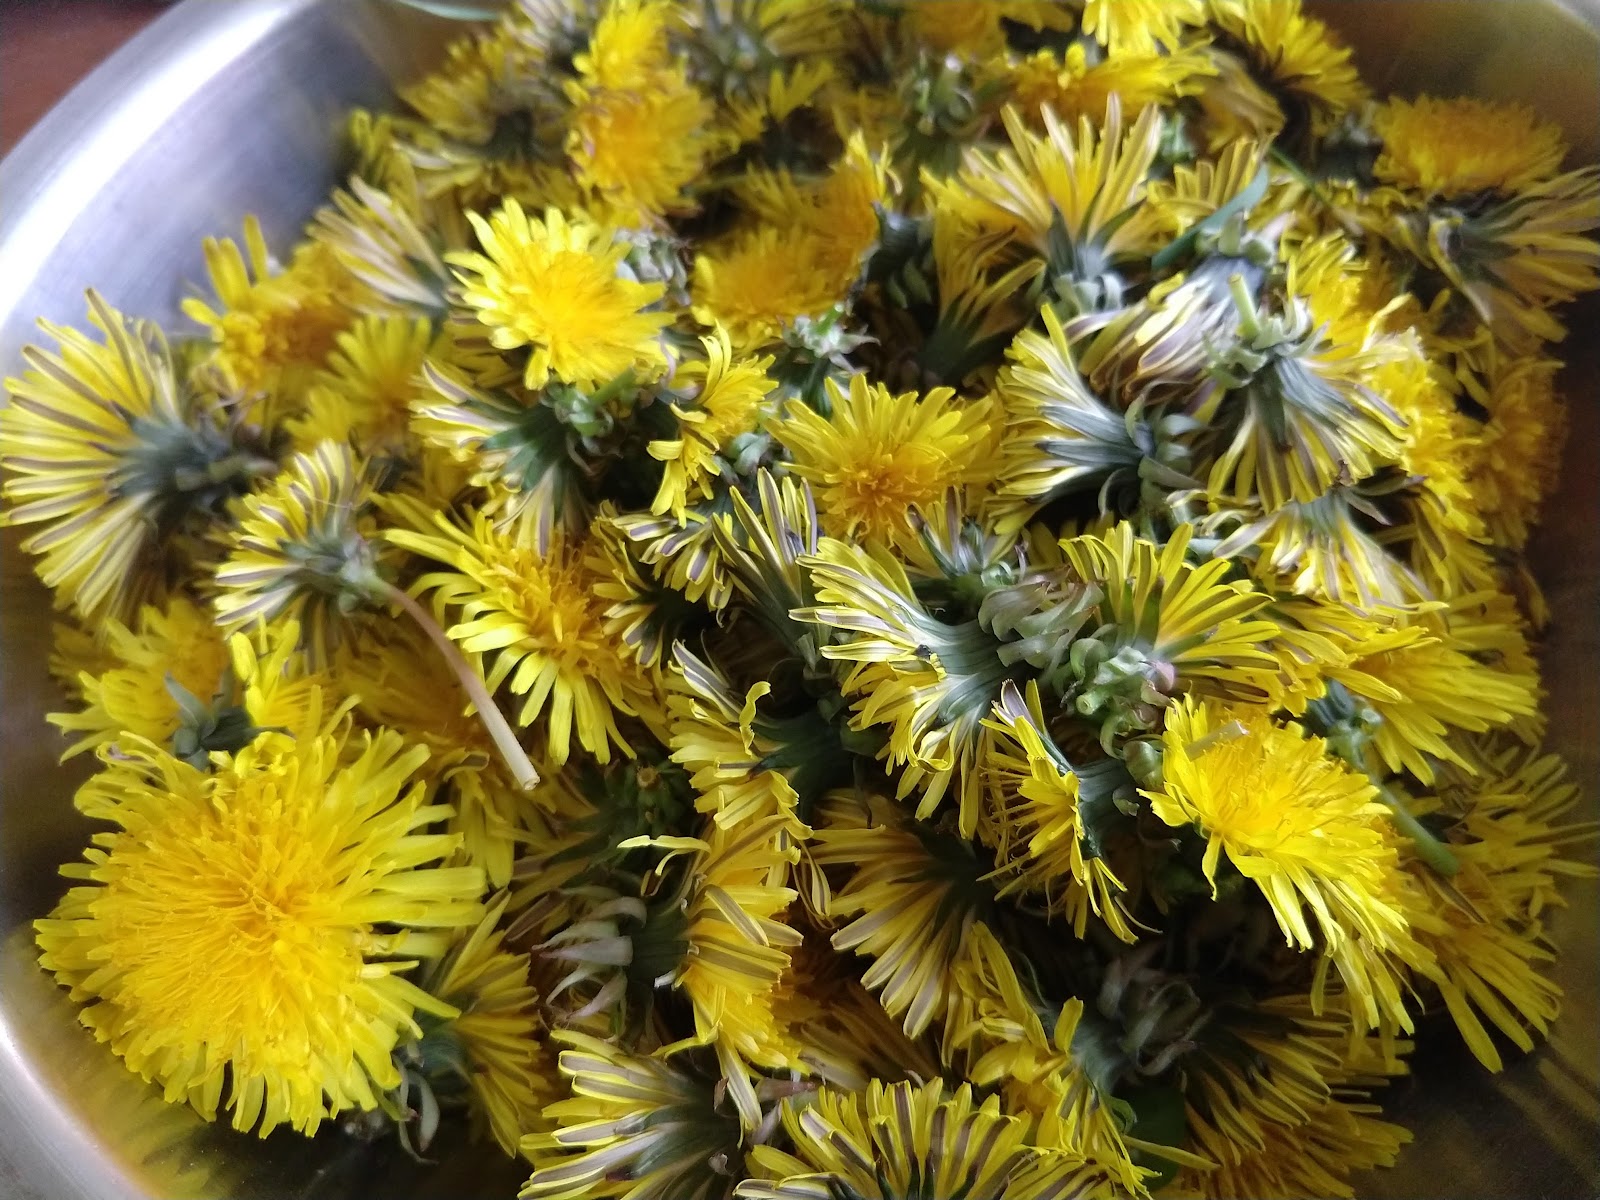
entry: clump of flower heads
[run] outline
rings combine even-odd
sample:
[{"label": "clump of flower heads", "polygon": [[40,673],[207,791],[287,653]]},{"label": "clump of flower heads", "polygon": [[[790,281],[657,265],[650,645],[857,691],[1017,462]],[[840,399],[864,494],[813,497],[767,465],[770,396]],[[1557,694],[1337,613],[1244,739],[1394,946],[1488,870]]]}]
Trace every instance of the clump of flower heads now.
[{"label": "clump of flower heads", "polygon": [[75,800],[101,827],[37,939],[95,1035],[169,1099],[245,1131],[392,1133],[419,1155],[457,1118],[528,1163],[524,1199],[1351,1196],[1351,1173],[1392,1163],[1409,1135],[1377,1107],[1427,1013],[1445,1012],[1484,1069],[1532,1046],[1558,1012],[1543,917],[1563,876],[1594,875],[1562,763],[1543,749],[1535,639],[1548,615],[1521,557],[1559,456],[1561,305],[1600,282],[1596,169],[1564,170],[1561,133],[1525,109],[1467,98],[1375,99],[1335,35],[1291,0],[875,0],[517,0],[498,21],[469,27],[393,112],[353,114],[354,171],[288,254],[273,257],[255,224],[205,246],[210,286],[166,333],[89,293],[89,332],[45,326],[0,414],[5,506],[62,611],[53,666],[69,701],[51,721],[102,764]]}]

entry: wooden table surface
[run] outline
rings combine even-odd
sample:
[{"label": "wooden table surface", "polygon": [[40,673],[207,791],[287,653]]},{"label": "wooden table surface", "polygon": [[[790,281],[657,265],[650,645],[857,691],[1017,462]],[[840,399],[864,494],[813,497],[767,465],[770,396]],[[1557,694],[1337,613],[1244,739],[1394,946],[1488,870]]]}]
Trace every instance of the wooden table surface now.
[{"label": "wooden table surface", "polygon": [[0,0],[0,156],[7,152],[79,79],[168,6],[156,0]]}]

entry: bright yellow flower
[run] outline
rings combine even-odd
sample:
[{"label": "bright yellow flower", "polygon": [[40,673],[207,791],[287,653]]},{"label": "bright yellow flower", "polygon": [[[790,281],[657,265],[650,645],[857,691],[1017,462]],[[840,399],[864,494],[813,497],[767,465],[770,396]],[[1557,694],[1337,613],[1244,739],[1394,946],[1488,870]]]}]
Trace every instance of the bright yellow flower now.
[{"label": "bright yellow flower", "polygon": [[574,1095],[544,1110],[556,1128],[524,1138],[522,1150],[536,1168],[519,1193],[520,1200],[598,1200],[622,1196],[630,1200],[673,1200],[678,1197],[728,1200],[735,1180],[725,1170],[741,1161],[741,1127],[734,1113],[720,1102],[720,1080],[694,1071],[683,1059],[633,1054],[612,1043],[580,1033],[558,1030],[552,1039],[563,1045],[558,1064]]},{"label": "bright yellow flower", "polygon": [[548,209],[543,220],[527,217],[518,201],[510,199],[486,221],[475,213],[468,215],[484,252],[447,255],[464,287],[464,300],[491,332],[492,344],[503,350],[531,347],[523,378],[528,387],[544,387],[552,378],[584,388],[598,388],[628,370],[653,371],[658,367],[657,335],[672,320],[669,313],[644,311],[663,297],[664,287],[658,283],[643,284],[621,277],[618,269],[627,247],[612,240],[609,232],[579,218],[569,222],[558,209]]},{"label": "bright yellow flower", "polygon": [[284,615],[297,621],[318,664],[325,663],[338,640],[344,616],[357,604],[375,599],[381,544],[373,540],[377,525],[370,511],[371,485],[348,445],[324,440],[307,452],[297,453],[279,476],[240,503],[237,527],[230,533],[231,551],[216,573],[216,610],[223,628],[233,631]]},{"label": "bright yellow flower", "polygon": [[826,1196],[847,1196],[855,1200],[890,1200],[917,1195],[961,1197],[965,1200],[1044,1200],[1048,1197],[1094,1194],[1084,1189],[1099,1180],[1076,1156],[1034,1147],[1028,1118],[1001,1111],[999,1098],[991,1095],[979,1105],[966,1083],[948,1093],[942,1079],[923,1084],[872,1081],[864,1094],[823,1089],[801,1106],[785,1104],[783,1114],[791,1151],[762,1146],[752,1152],[752,1165],[762,1177],[741,1183],[735,1194],[745,1200],[806,1200]]},{"label": "bright yellow flower", "polygon": [[683,520],[687,503],[710,496],[712,484],[726,468],[725,456],[734,437],[756,431],[764,410],[764,402],[775,386],[767,373],[773,362],[771,356],[734,361],[728,333],[719,327],[701,341],[706,353],[706,362],[685,364],[681,369],[685,382],[699,385],[693,403],[670,405],[679,422],[678,438],[650,441],[647,452],[664,464],[662,480],[650,509],[655,514],[669,512]]},{"label": "bright yellow flower", "polygon": [[65,733],[81,735],[65,751],[64,758],[130,735],[161,745],[169,743],[182,718],[177,701],[167,689],[168,678],[203,702],[209,702],[217,692],[229,662],[228,649],[211,613],[180,593],[162,607],[144,606],[133,629],[112,618],[102,624],[108,665],[101,673],[80,676],[84,709],[77,712],[51,714],[48,719]]},{"label": "bright yellow flower", "polygon": [[919,1038],[946,1008],[953,984],[951,972],[966,931],[993,900],[993,891],[981,878],[984,868],[967,842],[934,831],[927,824],[895,822],[892,808],[876,798],[839,797],[825,804],[810,847],[810,857],[819,866],[839,865],[853,870],[847,884],[830,898],[828,915],[837,919],[855,918],[832,935],[835,949],[869,955],[875,960],[863,975],[863,985],[877,992],[888,1015],[901,1021],[908,1037]]},{"label": "bright yellow flower", "polygon": [[1455,645],[1446,628],[1431,630],[1424,624],[1397,628],[1361,648],[1365,652],[1348,666],[1329,667],[1327,675],[1367,702],[1382,719],[1373,734],[1373,745],[1382,763],[1391,771],[1407,770],[1425,783],[1434,779],[1434,760],[1465,765],[1465,761],[1449,739],[1451,729],[1481,732],[1537,712],[1537,677],[1531,674],[1505,672],[1481,662]]},{"label": "bright yellow flower", "polygon": [[884,167],[868,150],[864,138],[856,134],[825,176],[802,184],[786,171],[751,172],[739,185],[736,194],[755,220],[696,254],[693,272],[693,314],[704,325],[726,327],[736,350],[748,351],[775,339],[782,329],[801,316],[816,316],[843,300],[859,275],[862,258],[879,236],[875,206],[888,198],[889,180]]},{"label": "bright yellow flower", "polygon": [[454,811],[447,828],[462,838],[462,860],[483,869],[492,888],[510,884],[514,860],[545,827],[539,811],[550,799],[548,787],[527,795],[512,780],[482,722],[470,712],[468,699],[446,662],[409,621],[372,622],[340,647],[334,672],[340,685],[355,701],[357,714],[372,725],[394,729],[414,744],[427,745],[432,753],[423,770],[429,780],[445,786]]},{"label": "bright yellow flower", "polygon": [[1106,114],[1102,129],[1083,117],[1074,124],[1045,111],[1043,134],[1033,133],[1015,109],[1007,109],[1004,120],[1011,145],[997,152],[971,151],[959,175],[944,181],[928,181],[934,197],[977,228],[1003,233],[1037,256],[1050,258],[1052,230],[1063,226],[1074,244],[1080,272],[1091,276],[1125,259],[1142,255],[1152,247],[1152,227],[1141,206],[1161,136],[1160,114],[1155,108],[1146,108],[1125,132],[1119,104]]},{"label": "bright yellow flower", "polygon": [[1319,936],[1331,951],[1352,935],[1385,946],[1405,932],[1404,917],[1385,896],[1385,875],[1398,869],[1395,852],[1385,836],[1388,813],[1371,781],[1332,756],[1320,738],[1308,737],[1295,725],[1278,726],[1260,710],[1224,708],[1212,702],[1186,699],[1167,711],[1161,786],[1144,792],[1157,816],[1173,827],[1197,826],[1207,842],[1202,868],[1215,893],[1222,854],[1265,895],[1288,944],[1306,951],[1318,943],[1304,912],[1311,909]]},{"label": "bright yellow flower", "polygon": [[789,968],[792,951],[801,943],[801,934],[780,919],[797,893],[785,883],[798,854],[792,836],[801,830],[788,815],[776,815],[726,827],[709,824],[702,842],[704,848],[689,870],[693,882],[685,901],[684,955],[671,981],[693,1006],[696,1043],[714,1046],[731,1102],[747,1131],[760,1125],[762,1110],[750,1077],[755,1068],[777,1069],[797,1065],[798,1048],[788,1036],[777,1005],[779,983]]},{"label": "bright yellow flower", "polygon": [[469,654],[489,656],[486,683],[492,692],[504,684],[523,699],[518,720],[525,727],[539,719],[551,760],[557,765],[567,762],[573,740],[605,763],[615,747],[632,754],[617,721],[618,714],[634,714],[644,694],[642,682],[624,650],[605,632],[604,602],[595,593],[596,576],[582,544],[555,530],[545,535],[524,527],[499,529],[480,511],[463,528],[444,514],[418,514],[417,529],[393,529],[386,536],[395,544],[435,560],[446,568],[420,577],[413,590],[433,593],[436,606],[458,608],[460,620],[445,632]]},{"label": "bright yellow flower", "polygon": [[1348,1177],[1355,1172],[1393,1166],[1402,1146],[1412,1141],[1409,1130],[1378,1118],[1376,1105],[1336,1098],[1308,1111],[1305,1123],[1292,1126],[1269,1124],[1263,1126],[1260,1144],[1229,1142],[1233,1155],[1213,1171],[1185,1171],[1164,1194],[1179,1200],[1234,1200],[1238,1197],[1326,1197],[1330,1200],[1351,1200],[1357,1194]]},{"label": "bright yellow flower", "polygon": [[445,930],[476,922],[484,877],[477,869],[424,866],[452,853],[456,838],[422,832],[450,810],[423,804],[423,789],[411,780],[428,753],[388,732],[350,748],[331,735],[259,752],[251,747],[212,773],[199,771],[147,743],[132,743],[79,793],[78,804],[88,815],[119,827],[96,836],[88,864],[63,868],[80,882],[37,928],[42,962],[84,1007],[79,1018],[144,1078],[159,1081],[169,1101],[186,1100],[209,1120],[225,1102],[236,1129],[267,1132],[285,1122],[306,1133],[345,1109],[370,1110],[400,1079],[389,1055],[402,1035],[418,1036],[413,1010],[439,1011],[438,1004],[400,974],[419,957],[443,953]]},{"label": "bright yellow flower", "polygon": [[1003,734],[991,753],[989,763],[996,798],[1002,809],[999,822],[1002,832],[995,875],[1001,897],[1023,891],[1044,893],[1049,910],[1060,910],[1071,922],[1076,936],[1083,937],[1091,911],[1122,941],[1137,940],[1121,907],[1120,893],[1126,891],[1087,827],[1082,808],[1084,790],[1108,799],[1115,789],[1132,798],[1132,779],[1121,765],[1111,758],[1077,768],[1070,764],[1049,734],[1041,708],[1037,684],[1029,681],[1026,697],[1009,681],[1004,687],[987,726]]},{"label": "bright yellow flower", "polygon": [[1557,173],[1567,149],[1559,126],[1540,120],[1530,107],[1465,98],[1443,99],[1422,95],[1413,102],[1393,97],[1377,108],[1372,125],[1384,144],[1373,170],[1378,179],[1415,189],[1428,197],[1455,197],[1485,190],[1511,192]]},{"label": "bright yellow flower", "polygon": [[[1114,56],[1090,65],[1084,44],[1075,42],[1059,55],[1047,50],[1036,51],[1007,70],[1013,101],[1031,118],[1046,106],[1068,121],[1084,118],[1097,123],[1105,117],[1112,94],[1118,96],[1123,111],[1133,116],[1150,106],[1168,104],[1199,91],[1205,78],[1216,74],[1216,68],[1201,48],[1169,53],[1143,52]],[[1192,0],[1197,11],[1204,0]]]},{"label": "bright yellow flower", "polygon": [[1496,541],[1512,549],[1522,549],[1542,503],[1555,486],[1566,429],[1565,409],[1553,385],[1559,364],[1551,359],[1529,358],[1498,362],[1484,387],[1473,394],[1488,411],[1488,419],[1481,432],[1481,450],[1473,461],[1468,483]]},{"label": "bright yellow flower", "polygon": [[843,684],[844,694],[856,697],[851,724],[855,731],[886,725],[890,736],[879,755],[901,771],[896,797],[903,800],[920,792],[915,811],[919,819],[930,817],[953,787],[962,835],[969,838],[976,828],[981,792],[981,764],[992,733],[982,725],[1012,669],[1000,660],[1000,642],[975,620],[952,625],[930,614],[916,597],[902,564],[881,547],[871,549],[830,538],[820,541],[817,554],[801,561],[810,573],[817,604],[794,611],[796,618],[850,634],[848,642],[823,645],[822,657],[854,664]]},{"label": "bright yellow flower", "polygon": [[831,411],[826,417],[802,403],[790,404],[784,421],[772,427],[774,435],[790,453],[794,472],[811,482],[824,528],[843,540],[865,539],[892,546],[915,539],[910,511],[934,512],[948,489],[980,484],[989,469],[990,407],[987,401],[961,402],[951,388],[936,388],[920,396],[914,391],[898,395],[858,374],[851,378],[848,393],[830,378],[827,383]]},{"label": "bright yellow flower", "polygon": [[671,62],[666,24],[676,13],[667,3],[626,1],[608,5],[590,37],[588,48],[573,61],[579,76],[566,87],[574,109],[565,145],[576,181],[598,197],[603,207],[625,222],[647,221],[695,206],[683,189],[700,175],[719,144],[709,129],[715,107],[689,80],[684,66]]}]

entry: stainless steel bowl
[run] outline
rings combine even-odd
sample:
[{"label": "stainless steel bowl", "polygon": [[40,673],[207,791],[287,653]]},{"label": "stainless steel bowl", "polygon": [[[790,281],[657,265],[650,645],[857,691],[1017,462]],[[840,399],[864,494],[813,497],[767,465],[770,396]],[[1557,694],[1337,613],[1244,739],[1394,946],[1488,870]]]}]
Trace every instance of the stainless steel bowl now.
[{"label": "stainless steel bowl", "polygon": [[[36,317],[81,322],[83,286],[93,283],[117,306],[171,323],[185,287],[202,277],[200,239],[237,229],[244,212],[257,212],[273,245],[285,248],[339,174],[342,113],[349,105],[382,103],[394,84],[429,66],[452,31],[446,24],[385,0],[187,0],[86,79],[0,166],[0,373],[13,374]],[[80,773],[55,764],[60,745],[42,719],[59,702],[47,672],[50,604],[8,531],[0,551],[0,1195],[53,1200],[207,1197],[512,1197],[518,1170],[490,1153],[446,1146],[441,1167],[415,1167],[384,1147],[275,1135],[264,1142],[229,1134],[157,1099],[78,1026],[64,995],[37,969],[29,925],[63,890],[56,866],[79,856],[90,830],[69,803]],[[1600,1196],[1600,917],[1592,886],[1552,923],[1566,950],[1555,972],[1567,993],[1566,1011],[1547,1046],[1490,1077],[1448,1036],[1417,1059],[1413,1078],[1392,1090],[1385,1104],[1417,1134],[1397,1169],[1362,1180],[1370,1197],[1563,1198]],[[1566,128],[1577,161],[1595,161],[1600,137],[1600,0],[1325,0],[1317,9],[1354,43],[1368,77],[1378,88],[1524,99]],[[1573,313],[1565,386],[1575,402],[1562,490],[1549,509],[1534,551],[1555,617],[1544,652],[1553,745],[1571,760],[1595,815],[1600,787],[1600,500],[1593,448],[1600,436],[1600,351],[1596,336],[1600,303]]]}]

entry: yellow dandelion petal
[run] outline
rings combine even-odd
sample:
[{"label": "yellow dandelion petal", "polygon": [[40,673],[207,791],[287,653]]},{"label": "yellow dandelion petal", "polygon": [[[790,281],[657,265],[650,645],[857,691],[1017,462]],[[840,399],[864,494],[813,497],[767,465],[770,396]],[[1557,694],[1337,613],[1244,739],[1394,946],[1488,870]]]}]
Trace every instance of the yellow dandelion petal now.
[{"label": "yellow dandelion petal", "polygon": [[400,1082],[390,1054],[402,1034],[418,1035],[413,1011],[438,1005],[399,974],[418,956],[443,952],[439,931],[476,922],[484,877],[475,869],[424,866],[451,853],[455,838],[420,832],[449,811],[422,804],[422,789],[410,781],[428,752],[384,733],[351,748],[347,758],[339,739],[325,736],[262,754],[249,749],[213,773],[202,773],[148,744],[132,743],[79,793],[84,812],[116,825],[70,874],[81,881],[37,928],[42,962],[83,1006],[79,1019],[140,1075],[161,1084],[169,1101],[186,1099],[208,1120],[225,1103],[235,1128],[266,1133],[282,1123],[310,1134],[325,1119],[347,1109],[373,1110],[381,1092]]},{"label": "yellow dandelion petal", "polygon": [[468,214],[483,252],[447,255],[462,283],[464,300],[489,330],[494,345],[504,351],[530,347],[523,378],[528,387],[543,387],[552,378],[586,388],[597,388],[629,370],[650,371],[658,367],[657,334],[671,321],[670,313],[643,311],[662,298],[664,287],[658,283],[642,284],[622,277],[617,269],[627,249],[603,229],[579,218],[569,222],[558,209],[547,209],[543,220],[528,217],[515,199],[509,199],[486,220],[476,214]]}]

